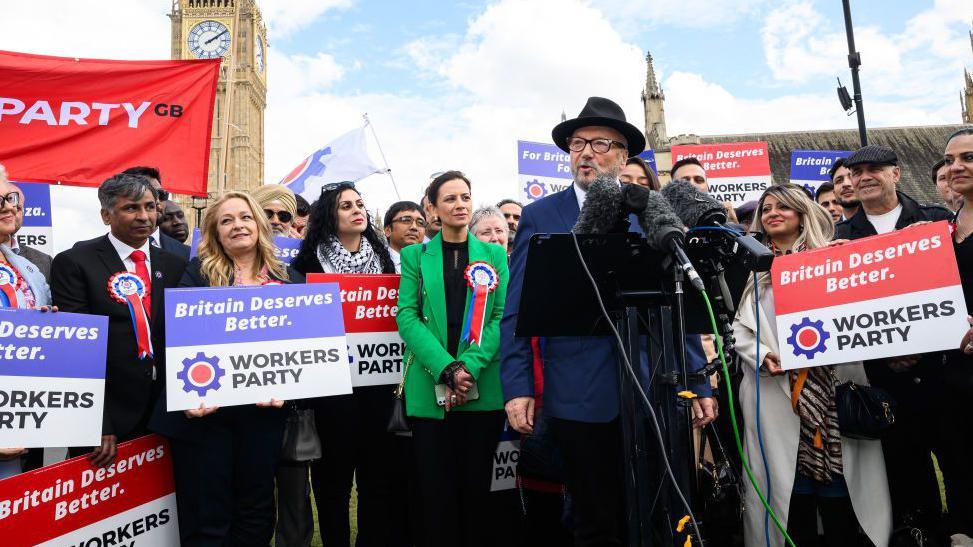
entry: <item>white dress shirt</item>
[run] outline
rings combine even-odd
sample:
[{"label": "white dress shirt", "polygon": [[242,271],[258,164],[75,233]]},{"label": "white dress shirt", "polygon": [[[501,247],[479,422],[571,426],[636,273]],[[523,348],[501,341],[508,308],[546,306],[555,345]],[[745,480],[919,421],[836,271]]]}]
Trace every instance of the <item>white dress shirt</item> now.
[{"label": "white dress shirt", "polygon": [[583,205],[586,198],[586,190],[581,188],[576,182],[573,185],[578,203],[579,209],[583,208]]},{"label": "white dress shirt", "polygon": [[[146,258],[145,263],[150,276],[152,271],[150,259],[150,241],[147,239],[143,245],[138,249],[132,247],[118,239],[109,231],[108,238],[112,245],[115,249],[126,268],[130,272],[135,273],[135,263],[130,257],[131,253],[136,250],[141,250],[145,253]],[[151,278],[147,281],[151,283]]]}]

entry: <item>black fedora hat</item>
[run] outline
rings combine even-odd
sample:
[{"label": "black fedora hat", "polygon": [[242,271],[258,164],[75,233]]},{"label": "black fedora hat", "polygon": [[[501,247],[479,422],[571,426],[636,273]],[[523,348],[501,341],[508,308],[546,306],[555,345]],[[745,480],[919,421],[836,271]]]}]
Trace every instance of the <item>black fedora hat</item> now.
[{"label": "black fedora hat", "polygon": [[577,118],[562,122],[553,128],[552,133],[553,142],[563,151],[569,152],[567,141],[577,129],[590,126],[604,126],[612,128],[620,132],[627,142],[627,149],[629,157],[639,155],[645,148],[645,138],[641,130],[627,122],[623,111],[619,105],[608,99],[600,97],[590,97]]}]

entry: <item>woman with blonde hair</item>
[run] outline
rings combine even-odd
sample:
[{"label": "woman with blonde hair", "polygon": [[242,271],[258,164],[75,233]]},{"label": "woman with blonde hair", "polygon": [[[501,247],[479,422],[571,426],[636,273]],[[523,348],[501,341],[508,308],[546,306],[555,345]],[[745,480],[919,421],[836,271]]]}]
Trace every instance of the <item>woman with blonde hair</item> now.
[{"label": "woman with blonde hair", "polygon": [[[272,399],[267,403],[220,408],[203,406],[182,412],[157,412],[150,426],[171,439],[182,545],[268,545],[274,533],[274,480],[284,430],[285,418],[281,400]],[[303,276],[289,269],[275,257],[271,229],[257,202],[246,192],[230,191],[208,207],[203,219],[198,255],[188,266],[179,287],[213,287],[254,286],[304,282]]]},{"label": "woman with blonde hair", "polygon": [[[838,384],[853,380],[858,385],[869,384],[861,362],[784,371],[781,367],[770,273],[757,274],[756,291],[751,278],[744,291],[733,326],[737,352],[743,364],[744,377],[738,392],[744,417],[747,458],[763,493],[770,492],[769,503],[797,546],[817,545],[817,517],[820,512],[827,547],[858,545],[860,527],[876,547],[887,547],[891,528],[891,508],[881,442],[843,438],[838,425],[835,391]],[[752,227],[777,256],[828,246],[835,231],[828,211],[810,199],[801,187],[789,183],[769,187],[759,200]],[[765,545],[765,534],[769,533],[771,545],[784,546],[784,538],[765,517],[765,510],[755,490],[747,483],[745,519],[745,545]],[[759,394],[761,407],[758,416],[756,402]]]}]

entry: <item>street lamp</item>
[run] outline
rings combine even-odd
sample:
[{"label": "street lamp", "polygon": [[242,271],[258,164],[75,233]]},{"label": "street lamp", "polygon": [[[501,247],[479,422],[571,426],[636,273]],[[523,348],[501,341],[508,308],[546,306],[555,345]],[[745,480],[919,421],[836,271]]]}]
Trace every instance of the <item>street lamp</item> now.
[{"label": "street lamp", "polygon": [[[848,57],[849,66],[851,71],[854,94],[854,103],[857,117],[861,147],[868,145],[864,116],[862,96],[859,77],[859,68],[861,64],[861,58],[860,53],[856,51],[855,47],[854,36],[849,0],[843,0],[843,4],[844,18],[849,52]],[[839,99],[845,99],[841,95],[842,88],[839,86]],[[845,100],[842,100],[842,106],[848,111]],[[847,96],[847,90],[844,95]]]}]

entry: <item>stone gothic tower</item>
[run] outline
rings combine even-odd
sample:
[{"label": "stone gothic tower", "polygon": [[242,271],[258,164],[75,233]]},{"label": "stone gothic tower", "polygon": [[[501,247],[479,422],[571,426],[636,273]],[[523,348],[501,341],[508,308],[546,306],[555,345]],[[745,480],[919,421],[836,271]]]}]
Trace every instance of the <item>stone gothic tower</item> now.
[{"label": "stone gothic tower", "polygon": [[646,58],[647,66],[646,83],[641,95],[644,108],[645,120],[645,133],[648,147],[652,149],[657,150],[668,147],[668,137],[666,131],[666,126],[664,108],[664,94],[656,78],[651,53],[647,53]]},{"label": "stone gothic tower", "polygon": [[171,18],[171,58],[176,59],[222,58],[216,95],[210,157],[208,191],[213,195],[229,189],[251,189],[264,183],[264,113],[266,105],[266,69],[267,31],[255,0],[172,0]]},{"label": "stone gothic tower", "polygon": [[[964,69],[965,81],[965,89],[961,96],[963,119],[963,123],[973,124],[973,78],[968,70]],[[971,50],[973,50],[973,30],[969,31],[971,46]]]}]

